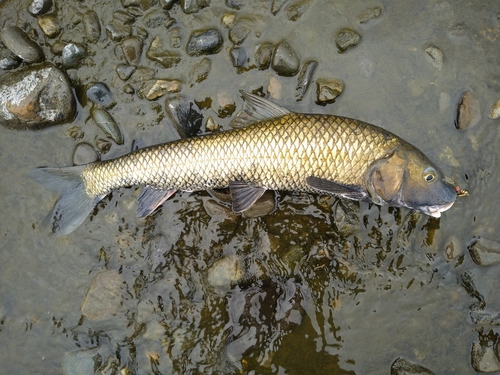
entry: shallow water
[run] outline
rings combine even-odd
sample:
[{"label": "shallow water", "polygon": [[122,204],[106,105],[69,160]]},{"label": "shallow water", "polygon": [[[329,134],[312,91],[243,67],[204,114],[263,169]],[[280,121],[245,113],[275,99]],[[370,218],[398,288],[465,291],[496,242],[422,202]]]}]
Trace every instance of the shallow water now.
[{"label": "shallow water", "polygon": [[[129,152],[135,139],[144,144],[173,140],[177,135],[163,114],[164,98],[151,102],[123,92],[124,84],[113,71],[119,62],[103,28],[99,43],[88,46],[89,56],[80,68],[67,71],[81,102],[74,122],[35,132],[1,129],[0,148],[2,207],[0,214],[0,362],[5,373],[62,373],[65,353],[97,347],[103,362],[110,356],[133,374],[206,373],[311,374],[386,374],[397,357],[422,365],[437,374],[472,374],[471,346],[483,334],[496,338],[498,327],[474,324],[468,314],[475,301],[462,286],[461,275],[469,271],[486,304],[486,311],[499,312],[500,302],[497,291],[500,266],[480,267],[471,260],[467,247],[477,235],[500,241],[498,230],[500,201],[496,192],[499,180],[498,121],[487,118],[492,104],[500,98],[499,65],[500,7],[496,1],[350,2],[313,0],[307,12],[294,22],[288,20],[283,9],[274,17],[270,11],[270,1],[249,1],[238,11],[227,8],[222,1],[212,0],[210,7],[186,16],[176,5],[170,13],[182,29],[181,40],[185,44],[191,30],[216,26],[226,39],[221,53],[209,56],[213,64],[208,79],[190,88],[186,81],[192,65],[201,59],[183,55],[183,64],[168,70],[145,59],[145,48],[162,29],[150,29],[140,64],[154,67],[158,78],[181,78],[185,83],[181,92],[199,101],[212,97],[212,107],[203,111],[228,129],[228,119],[217,118],[217,95],[227,96],[241,106],[239,91],[266,87],[271,76],[282,84],[281,98],[273,99],[293,111],[336,114],[371,122],[393,132],[420,148],[463,188],[469,190],[471,196],[459,199],[439,220],[405,210],[279,192],[277,210],[263,218],[211,218],[204,207],[211,198],[207,193],[178,193],[147,220],[136,219],[136,189],[116,190],[73,234],[57,239],[49,236],[41,222],[58,197],[27,177],[36,166],[69,166],[76,141],[66,134],[73,124],[82,127],[87,142],[104,136],[89,118],[90,105],[82,100],[85,84],[98,80],[108,84],[118,104],[110,111],[125,133],[125,145],[112,147],[104,159]],[[228,58],[231,44],[219,20],[224,12],[252,17],[255,26],[243,45],[251,51],[263,41],[289,40],[303,61],[315,58],[319,64],[314,77],[342,79],[346,89],[333,105],[316,106],[313,85],[300,103],[295,101],[296,77],[280,77],[270,69],[237,73]],[[112,317],[97,322],[83,317],[81,307],[92,279],[103,269],[118,270],[123,280],[123,302]],[[97,11],[103,25],[110,21],[112,4],[91,1],[56,10],[65,27],[64,40],[82,39],[73,15],[84,5]],[[477,126],[461,132],[455,128],[456,108],[464,91],[469,89],[480,102],[482,118]],[[220,259],[236,259],[243,264],[243,279],[222,289],[211,286],[208,275]],[[43,37],[34,18],[26,11],[27,5],[0,0],[0,26],[29,23]],[[332,37],[342,27],[352,27],[362,35],[361,44],[339,55]],[[148,254],[152,237],[163,233],[164,267],[160,273],[151,268],[154,261]],[[428,63],[424,49],[432,43],[445,54],[441,70]],[[382,6],[382,16],[360,26],[358,15],[372,6]],[[43,46],[49,61],[60,62]]]}]

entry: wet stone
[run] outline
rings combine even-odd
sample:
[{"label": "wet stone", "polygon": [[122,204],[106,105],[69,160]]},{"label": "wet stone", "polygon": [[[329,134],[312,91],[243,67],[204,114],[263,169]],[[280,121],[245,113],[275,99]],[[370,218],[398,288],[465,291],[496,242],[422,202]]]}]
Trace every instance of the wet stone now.
[{"label": "wet stone", "polygon": [[360,34],[353,30],[348,28],[343,28],[336,34],[335,39],[335,43],[338,49],[338,53],[343,53],[350,48],[356,46],[361,40]]},{"label": "wet stone", "polygon": [[80,63],[86,56],[86,52],[84,47],[78,44],[74,43],[69,43],[63,48],[62,55],[62,63],[65,68],[69,69],[78,67]]},{"label": "wet stone", "polygon": [[106,140],[101,138],[97,138],[95,141],[95,145],[100,154],[105,154],[110,151],[112,144],[109,140]]},{"label": "wet stone", "polygon": [[87,319],[99,321],[109,319],[118,311],[122,309],[122,301],[123,303],[125,293],[122,275],[117,270],[109,269],[101,271],[95,275],[85,296],[81,308],[81,312]]},{"label": "wet stone", "polygon": [[195,136],[200,132],[203,121],[203,115],[197,104],[192,100],[183,95],[178,95],[174,97],[166,100],[166,113],[174,125],[181,138],[187,138]]},{"label": "wet stone", "polygon": [[113,13],[113,20],[118,22],[120,24],[129,26],[135,23],[136,18],[131,14],[128,12],[122,10],[118,10],[114,12]]},{"label": "wet stone", "polygon": [[39,26],[44,34],[49,38],[54,38],[59,35],[62,29],[59,20],[53,15],[45,15],[47,16],[42,16],[38,17],[38,22]]},{"label": "wet stone", "polygon": [[224,14],[221,19],[221,23],[224,27],[229,28],[233,26],[236,19],[236,15],[235,14],[227,13],[228,14]]},{"label": "wet stone", "polygon": [[126,84],[123,88],[123,92],[127,94],[133,95],[135,92],[135,90],[132,85],[128,84]]},{"label": "wet stone", "polygon": [[194,65],[190,71],[189,76],[189,85],[192,86],[203,81],[207,78],[209,73],[210,73],[212,65],[211,61],[207,58],[204,58]]},{"label": "wet stone", "polygon": [[312,0],[298,0],[286,6],[286,7],[284,11],[286,18],[291,21],[295,21],[304,15],[308,10],[312,4]]},{"label": "wet stone", "polygon": [[482,266],[486,266],[495,265],[500,263],[500,241],[496,240],[492,240],[480,237],[473,244],[468,247],[472,260],[478,265]]},{"label": "wet stone", "polygon": [[473,298],[477,299],[477,306],[482,309],[485,307],[485,301],[484,297],[478,290],[474,282],[472,274],[468,271],[460,275],[462,285],[468,294]]},{"label": "wet stone", "polygon": [[[230,50],[230,54],[232,63],[235,68],[244,68],[248,66],[249,58],[246,48],[242,47],[235,47]],[[238,69],[238,73],[240,73],[243,71],[240,69]]]},{"label": "wet stone", "polygon": [[367,23],[372,20],[377,18],[381,16],[382,9],[379,5],[375,7],[366,9],[366,10],[361,13],[358,17],[358,22],[361,24]]},{"label": "wet stone", "polygon": [[177,27],[176,27],[169,30],[169,39],[170,47],[175,49],[180,48],[182,44],[181,39],[181,29]]},{"label": "wet stone", "polygon": [[500,100],[498,100],[498,101],[494,103],[490,111],[489,117],[492,119],[496,119],[500,117]]},{"label": "wet stone", "polygon": [[168,50],[164,48],[164,43],[158,35],[152,42],[146,53],[146,57],[152,61],[158,62],[166,68],[169,68],[177,66],[181,60],[181,56],[174,52]]},{"label": "wet stone", "polygon": [[100,354],[98,348],[92,348],[90,349],[84,349],[76,351],[70,352],[65,353],[62,362],[62,371],[64,375],[75,375],[94,374],[96,369],[100,368],[102,359]]},{"label": "wet stone", "polygon": [[90,86],[86,91],[87,98],[92,102],[96,104],[105,108],[109,108],[115,105],[116,103],[112,96],[111,92],[105,83],[97,82],[90,85]]},{"label": "wet stone", "polygon": [[83,142],[78,144],[75,148],[72,159],[74,166],[80,165],[84,165],[93,162],[97,161],[99,158],[97,153],[93,146],[85,142]]},{"label": "wet stone", "polygon": [[471,352],[471,359],[472,367],[478,372],[494,372],[500,370],[500,363],[495,354],[494,349],[491,343],[487,342],[485,343],[473,342]]},{"label": "wet stone", "polygon": [[243,266],[241,261],[237,255],[229,255],[220,259],[213,264],[208,271],[208,275],[207,279],[211,286],[222,291],[229,291],[233,283],[237,282],[243,276],[244,272]]},{"label": "wet stone", "polygon": [[1,30],[0,36],[6,48],[8,48],[12,53],[28,63],[34,63],[44,61],[45,57],[43,51],[39,45],[29,38],[27,34],[17,26],[6,26]]},{"label": "wet stone", "polygon": [[137,67],[124,64],[120,64],[116,67],[116,71],[120,79],[124,81],[128,80],[136,70],[136,68]]},{"label": "wet stone", "polygon": [[245,1],[246,0],[225,0],[225,5],[233,9],[239,10],[244,5]]},{"label": "wet stone", "polygon": [[92,10],[88,10],[88,11],[84,13],[82,17],[82,21],[84,28],[85,38],[88,42],[92,43],[96,43],[99,39],[101,34],[101,27],[98,16],[96,12]]},{"label": "wet stone", "polygon": [[121,0],[122,6],[126,8],[130,7],[134,8],[135,7],[139,7],[142,11],[146,11],[156,5],[157,1],[158,0]]},{"label": "wet stone", "polygon": [[237,215],[232,212],[231,208],[227,207],[212,199],[207,199],[209,200],[204,201],[204,207],[207,213],[213,218],[217,218],[225,220],[236,220]]},{"label": "wet stone", "polygon": [[337,79],[316,79],[316,92],[317,96],[316,103],[320,105],[324,105],[328,104],[333,103],[338,96],[343,92],[344,86],[343,82]]},{"label": "wet stone", "polygon": [[122,40],[121,46],[125,59],[129,65],[138,65],[141,57],[143,46],[143,42],[142,38],[138,37],[130,37]]},{"label": "wet stone", "polygon": [[318,65],[317,61],[312,60],[312,61],[305,62],[300,71],[297,79],[296,94],[296,100],[301,101],[308,89],[312,81],[314,73]]},{"label": "wet stone", "polygon": [[171,10],[174,5],[175,4],[179,2],[179,0],[159,0],[160,5],[162,9],[169,10]]},{"label": "wet stone", "polygon": [[116,144],[121,145],[124,143],[124,138],[119,126],[113,118],[105,109],[99,108],[93,108],[91,111],[92,118],[98,127],[102,129],[108,138],[112,139]]},{"label": "wet stone", "polygon": [[137,90],[137,94],[140,99],[145,98],[148,100],[154,100],[167,94],[168,93],[175,93],[180,91],[182,86],[181,81],[177,80],[161,79],[152,80],[146,81],[141,84]]},{"label": "wet stone", "polygon": [[274,56],[273,56],[271,65],[273,70],[278,74],[284,76],[291,76],[295,75],[298,71],[300,66],[300,60],[298,55],[287,41],[281,41],[276,47],[274,51]]},{"label": "wet stone", "polygon": [[13,69],[17,68],[20,64],[21,63],[21,59],[15,55],[9,50],[0,42],[0,69],[7,70]]},{"label": "wet stone", "polygon": [[170,251],[171,247],[167,237],[161,234],[157,234],[149,240],[148,245],[148,263],[150,264],[152,272],[161,272],[165,267],[167,265],[166,260],[166,254]]},{"label": "wet stone", "polygon": [[107,35],[111,40],[115,42],[119,42],[125,38],[131,36],[132,32],[132,30],[131,26],[120,22],[116,20],[111,20],[111,22],[107,25],[106,26],[106,31]]},{"label": "wet stone", "polygon": [[476,304],[471,306],[470,317],[471,317],[471,321],[475,324],[498,326],[500,325],[500,313],[487,312],[481,309],[481,307]]},{"label": "wet stone", "polygon": [[391,364],[391,375],[434,375],[434,373],[428,369],[418,364],[410,362],[403,358],[399,357]]},{"label": "wet stone", "polygon": [[207,120],[205,127],[206,131],[213,132],[217,131],[220,127],[213,119],[212,117],[208,117]]},{"label": "wet stone", "polygon": [[273,15],[275,15],[280,11],[282,7],[285,3],[288,0],[273,0],[272,6],[271,7],[271,11]]},{"label": "wet stone", "polygon": [[30,13],[34,16],[38,16],[42,15],[46,13],[51,9],[52,5],[52,0],[32,0],[28,8],[29,13]]},{"label": "wet stone", "polygon": [[270,75],[267,87],[267,92],[271,98],[278,100],[281,99],[282,95],[282,91],[283,87],[281,82],[275,77]]},{"label": "wet stone", "polygon": [[463,95],[460,103],[457,109],[457,119],[455,125],[457,129],[462,130],[472,127],[478,124],[481,119],[481,114],[479,100],[475,99],[473,95],[470,91],[466,91]]},{"label": "wet stone", "polygon": [[274,211],[276,202],[275,201],[275,196],[273,191],[266,191],[249,209],[243,212],[244,216],[248,218],[252,218],[266,216],[270,214],[270,213]]},{"label": "wet stone", "polygon": [[152,29],[157,28],[161,26],[168,28],[176,21],[165,12],[157,9],[153,9],[144,15],[142,20],[144,24],[148,28]]},{"label": "wet stone", "polygon": [[76,109],[75,99],[67,75],[50,64],[43,64],[32,67],[28,67],[13,73],[4,75],[0,80],[0,123],[4,126],[14,129],[27,129],[31,130],[44,128],[49,126],[67,122],[73,119]]},{"label": "wet stone", "polygon": [[181,7],[184,12],[184,13],[189,14],[198,12],[199,10],[209,6],[210,4],[210,0],[181,0]]},{"label": "wet stone", "polygon": [[431,46],[426,47],[424,51],[425,51],[427,61],[433,65],[433,66],[439,70],[441,70],[443,65],[444,57],[444,56],[441,50],[435,46],[433,45],[429,45]]},{"label": "wet stone", "polygon": [[268,69],[271,63],[273,55],[274,50],[274,46],[272,43],[268,42],[264,42],[258,46],[257,50],[255,54],[255,60],[257,67],[259,70],[263,70]]},{"label": "wet stone", "polygon": [[246,38],[249,34],[252,28],[254,21],[248,18],[241,18],[233,25],[229,32],[229,38],[231,42],[237,45],[242,43]]},{"label": "wet stone", "polygon": [[213,29],[207,30],[201,30],[195,31],[191,34],[187,48],[187,53],[192,56],[206,55],[210,54],[214,54],[218,53],[222,49],[223,41],[222,35],[217,30]]}]

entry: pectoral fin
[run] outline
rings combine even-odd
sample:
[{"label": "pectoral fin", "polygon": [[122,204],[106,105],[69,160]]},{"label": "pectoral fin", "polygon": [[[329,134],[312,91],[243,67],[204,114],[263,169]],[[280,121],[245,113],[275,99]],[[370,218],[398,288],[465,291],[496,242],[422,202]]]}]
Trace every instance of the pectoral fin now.
[{"label": "pectoral fin", "polygon": [[165,190],[156,188],[149,186],[145,186],[142,190],[138,198],[138,202],[137,215],[139,218],[143,218],[149,215],[158,207],[162,204],[177,191],[175,190]]},{"label": "pectoral fin", "polygon": [[311,176],[306,178],[306,183],[311,187],[317,190],[330,194],[338,195],[346,198],[356,200],[360,200],[366,197],[367,193],[363,189],[351,186],[339,184],[327,179]]},{"label": "pectoral fin", "polygon": [[287,109],[282,107],[270,101],[255,95],[242,91],[240,91],[245,102],[242,110],[238,112],[234,119],[231,121],[230,126],[234,128],[241,128],[252,123],[263,120],[280,117],[292,113]]},{"label": "pectoral fin", "polygon": [[264,193],[266,189],[262,187],[253,185],[243,182],[230,182],[229,187],[232,199],[232,203],[233,211],[237,213],[242,212],[246,210],[252,206]]}]

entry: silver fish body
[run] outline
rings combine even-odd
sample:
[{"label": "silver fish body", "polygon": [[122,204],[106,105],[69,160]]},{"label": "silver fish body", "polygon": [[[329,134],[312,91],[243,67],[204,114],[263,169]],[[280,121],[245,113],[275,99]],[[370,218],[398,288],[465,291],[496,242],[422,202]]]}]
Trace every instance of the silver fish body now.
[{"label": "silver fish body", "polygon": [[[59,234],[67,234],[79,225],[98,201],[115,189],[126,186],[143,185],[147,187],[139,198],[139,216],[146,216],[177,190],[194,191],[229,187],[233,198],[233,208],[237,213],[246,210],[267,190],[281,190],[330,194],[352,199],[412,208],[436,217],[452,205],[456,197],[455,188],[444,181],[442,174],[425,155],[412,145],[386,130],[357,120],[327,115],[293,113],[257,96],[243,93],[248,107],[237,116],[236,124],[240,129],[171,142],[138,150],[118,158],[79,167],[58,169],[46,168],[35,170],[34,177],[43,182],[53,185],[48,176],[79,184],[77,188],[73,186],[56,186],[65,193],[51,214],[52,231]],[[81,203],[78,210],[71,210],[64,196],[76,194],[77,189],[79,194],[70,198]]]}]

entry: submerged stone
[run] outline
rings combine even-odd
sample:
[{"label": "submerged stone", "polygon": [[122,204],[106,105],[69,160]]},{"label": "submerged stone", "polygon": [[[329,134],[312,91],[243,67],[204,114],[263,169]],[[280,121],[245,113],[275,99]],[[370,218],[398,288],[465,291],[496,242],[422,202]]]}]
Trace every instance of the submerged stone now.
[{"label": "submerged stone", "polygon": [[93,146],[85,142],[83,142],[78,144],[75,148],[72,159],[74,166],[80,165],[84,165],[93,162],[98,161],[99,157],[96,151]]},{"label": "submerged stone", "polygon": [[175,93],[180,91],[182,86],[182,82],[178,80],[160,79],[154,79],[142,83],[137,90],[137,94],[139,98],[145,98],[148,100],[154,100],[167,94],[168,93]]},{"label": "submerged stone", "polygon": [[306,13],[312,4],[312,0],[297,0],[292,3],[286,6],[286,7],[284,11],[286,18],[291,21],[295,21]]},{"label": "submerged stone", "polygon": [[187,46],[187,53],[192,56],[206,55],[210,54],[214,54],[218,53],[222,49],[223,41],[222,36],[218,30],[214,29],[210,29],[208,30],[201,30],[195,31],[191,34],[190,39]]},{"label": "submerged stone", "polygon": [[1,30],[0,36],[4,44],[12,53],[28,63],[34,63],[44,61],[45,57],[42,48],[35,42],[29,38],[29,37],[23,30],[16,26],[6,26]]},{"label": "submerged stone", "polygon": [[86,295],[82,303],[81,310],[82,314],[87,318],[91,320],[104,320],[113,317],[121,308],[125,293],[123,281],[123,278],[117,270],[110,269],[106,269],[97,273],[92,280]]},{"label": "submerged stone", "polygon": [[472,260],[478,265],[483,266],[488,266],[493,265],[500,264],[500,241],[496,240],[492,240],[481,237],[468,247]]},{"label": "submerged stone", "polygon": [[380,17],[381,13],[382,13],[382,9],[379,5],[375,7],[366,9],[366,10],[361,13],[358,17],[358,21],[361,25],[368,22],[379,17]]},{"label": "submerged stone", "polygon": [[174,97],[166,100],[166,112],[175,127],[181,138],[187,138],[195,136],[200,132],[203,121],[203,115],[197,104],[192,100],[183,95],[178,95]]},{"label": "submerged stone", "polygon": [[428,369],[418,364],[409,361],[403,358],[399,357],[391,364],[391,375],[434,375],[434,373]]},{"label": "submerged stone", "polygon": [[436,68],[441,71],[442,65],[443,67],[444,56],[441,50],[435,46],[433,45],[429,45],[431,46],[426,47],[424,51],[425,51],[427,60],[429,62]]},{"label": "submerged stone", "polygon": [[300,66],[300,60],[298,55],[295,51],[287,41],[281,41],[276,47],[274,51],[274,55],[272,61],[272,69],[280,75],[285,76],[291,76],[295,75],[298,71]]},{"label": "submerged stone", "polygon": [[52,0],[32,0],[28,8],[29,13],[30,13],[34,16],[38,16],[42,15],[46,13],[51,9],[52,5]]},{"label": "submerged stone", "polygon": [[189,76],[189,85],[192,86],[203,81],[207,79],[208,75],[211,70],[212,65],[211,61],[207,58],[204,58],[194,65],[190,71]]},{"label": "submerged stone", "polygon": [[479,100],[475,99],[473,95],[470,91],[466,91],[463,95],[460,103],[457,109],[457,117],[455,125],[457,129],[462,130],[472,127],[478,124],[481,119],[481,114]]},{"label": "submerged stone", "polygon": [[316,103],[323,106],[330,103],[333,103],[338,96],[343,92],[344,86],[343,82],[337,79],[317,79],[316,81],[317,89],[316,87],[317,98]]},{"label": "submerged stone", "polygon": [[272,43],[268,42],[264,42],[259,45],[255,54],[255,60],[257,67],[259,70],[263,70],[268,69],[271,63],[273,55],[274,50],[274,46]]},{"label": "submerged stone", "polygon": [[51,14],[51,15],[42,16],[38,17],[38,23],[41,29],[45,35],[49,38],[54,38],[60,34],[61,30],[61,26],[60,22],[55,16]]},{"label": "submerged stone", "polygon": [[86,95],[89,100],[96,104],[105,108],[113,107],[116,103],[112,96],[111,92],[105,83],[101,82],[97,82],[90,85],[86,91]]},{"label": "submerged stone", "polygon": [[493,346],[493,343],[485,342],[473,342],[471,352],[471,363],[473,368],[478,372],[493,372],[500,371],[500,363],[495,354]]},{"label": "submerged stone", "polygon": [[496,119],[500,117],[500,100],[498,100],[498,101],[494,103],[490,111],[489,117],[492,119]]},{"label": "submerged stone", "polygon": [[96,125],[102,129],[108,138],[112,139],[116,144],[121,145],[124,143],[124,138],[119,126],[113,118],[105,109],[99,108],[95,108],[91,110],[91,115]]},{"label": "submerged stone", "polygon": [[91,43],[95,43],[99,40],[101,33],[101,27],[98,16],[96,12],[92,10],[89,10],[83,14],[82,21],[84,27],[85,37],[87,41]]},{"label": "submerged stone", "polygon": [[76,102],[68,79],[65,73],[50,64],[44,64],[32,67],[28,67],[13,73],[5,75],[0,79],[0,124],[13,129],[26,129],[31,130],[44,128],[48,126],[64,123],[73,119],[76,109]]},{"label": "submerged stone", "polygon": [[151,60],[159,63],[165,67],[165,68],[169,68],[177,66],[181,60],[181,56],[174,52],[168,50],[164,47],[164,43],[158,35],[152,42],[146,53],[146,57]]},{"label": "submerged stone", "polygon": [[246,38],[250,32],[254,23],[254,21],[248,18],[241,18],[233,25],[229,32],[229,38],[231,42],[237,45],[242,43]]},{"label": "submerged stone", "polygon": [[99,352],[98,348],[92,348],[88,349],[84,349],[76,351],[70,352],[65,353],[62,362],[62,371],[64,375],[75,375],[94,374],[97,369],[101,366],[102,362],[102,358]]},{"label": "submerged stone", "polygon": [[129,65],[138,65],[140,60],[143,48],[143,40],[139,37],[134,36],[125,39],[122,41],[121,46],[125,59]]},{"label": "submerged stone", "polygon": [[76,43],[69,43],[63,48],[62,55],[62,62],[64,67],[68,69],[71,68],[76,68],[85,57],[86,56],[86,52],[84,47]]},{"label": "submerged stone", "polygon": [[335,43],[338,49],[338,53],[343,53],[348,49],[357,45],[361,40],[360,34],[353,30],[348,28],[343,28],[336,34],[335,39]]},{"label": "submerged stone", "polygon": [[231,285],[239,280],[243,276],[244,272],[243,266],[241,261],[237,255],[230,255],[222,258],[215,262],[210,268],[208,272],[208,281],[212,287],[224,291],[228,291],[231,289]]},{"label": "submerged stone", "polygon": [[313,76],[318,64],[317,61],[312,60],[305,63],[300,71],[297,79],[296,94],[296,100],[301,101],[308,89],[312,81]]}]

